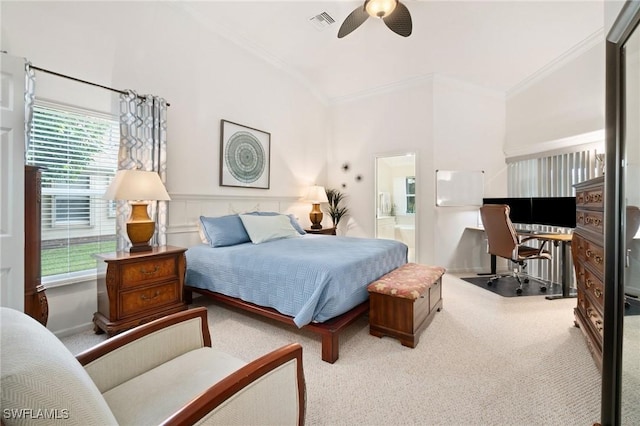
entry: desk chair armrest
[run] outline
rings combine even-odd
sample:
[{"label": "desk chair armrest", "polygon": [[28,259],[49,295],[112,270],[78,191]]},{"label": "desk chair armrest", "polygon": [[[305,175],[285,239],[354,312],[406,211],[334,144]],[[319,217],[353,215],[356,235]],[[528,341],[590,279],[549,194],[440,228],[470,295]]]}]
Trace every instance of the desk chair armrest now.
[{"label": "desk chair armrest", "polygon": [[271,352],[249,363],[209,388],[165,421],[162,425],[191,425],[196,423],[203,425],[236,424],[240,425],[257,424],[303,425],[306,406],[306,392],[302,361],[302,347],[298,343],[293,343]]},{"label": "desk chair armrest", "polygon": [[546,244],[548,240],[539,238],[534,235],[533,236],[529,236],[524,238],[520,240],[519,245],[524,245],[527,241],[534,240],[542,241],[542,243],[538,249],[537,255],[539,255],[545,251],[544,249]]},{"label": "desk chair armrest", "polygon": [[211,346],[211,340],[208,328],[207,311],[203,306],[166,316],[117,335],[76,356],[102,393],[126,381],[158,366],[187,352],[206,346]]}]

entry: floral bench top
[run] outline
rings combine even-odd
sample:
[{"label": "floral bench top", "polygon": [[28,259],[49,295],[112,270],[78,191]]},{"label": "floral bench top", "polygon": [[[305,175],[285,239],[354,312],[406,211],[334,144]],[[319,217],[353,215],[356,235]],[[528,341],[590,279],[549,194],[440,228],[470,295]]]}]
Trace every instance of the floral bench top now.
[{"label": "floral bench top", "polygon": [[368,285],[368,291],[398,297],[410,299],[417,299],[428,288],[438,281],[446,271],[445,267],[435,266],[430,266],[414,263],[407,263],[390,272]]}]

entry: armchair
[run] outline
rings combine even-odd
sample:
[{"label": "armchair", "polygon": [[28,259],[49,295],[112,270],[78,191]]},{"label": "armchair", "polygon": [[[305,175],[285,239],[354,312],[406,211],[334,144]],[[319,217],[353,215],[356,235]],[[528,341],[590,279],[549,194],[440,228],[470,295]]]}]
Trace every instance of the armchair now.
[{"label": "armchair", "polygon": [[[536,259],[551,260],[551,254],[544,248],[546,241],[543,241],[539,248],[528,246],[523,243],[537,238],[534,235],[520,240],[518,235],[509,217],[510,209],[508,205],[496,204],[485,204],[480,209],[481,217],[488,241],[488,249],[490,254],[504,258],[518,265],[511,273],[504,275],[495,275],[488,280],[487,285],[491,286],[497,280],[503,277],[510,276],[514,277],[518,283],[516,290],[516,294],[520,295],[523,291],[523,283],[529,283],[528,278],[521,278],[521,269],[526,268],[526,261]],[[540,292],[546,292],[546,285],[540,284]]]},{"label": "armchair", "polygon": [[105,425],[120,424],[143,425],[238,424],[303,424],[305,411],[305,386],[302,362],[302,347],[298,344],[290,344],[247,363],[212,347],[208,329],[206,308],[197,308],[170,315],[122,333],[74,357],[57,337],[35,320],[20,312],[9,308],[0,308],[1,347],[0,354],[2,425],[37,424],[61,422],[67,425]]}]

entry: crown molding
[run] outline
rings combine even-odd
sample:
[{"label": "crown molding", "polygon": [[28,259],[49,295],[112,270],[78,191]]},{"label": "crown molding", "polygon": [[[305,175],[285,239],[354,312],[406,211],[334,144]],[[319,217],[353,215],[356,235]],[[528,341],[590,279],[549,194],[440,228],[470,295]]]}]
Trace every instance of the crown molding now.
[{"label": "crown molding", "polygon": [[605,39],[604,27],[601,28],[557,58],[544,66],[511,88],[506,93],[506,98],[508,99],[519,94],[536,83],[542,80],[600,43],[604,43]]}]

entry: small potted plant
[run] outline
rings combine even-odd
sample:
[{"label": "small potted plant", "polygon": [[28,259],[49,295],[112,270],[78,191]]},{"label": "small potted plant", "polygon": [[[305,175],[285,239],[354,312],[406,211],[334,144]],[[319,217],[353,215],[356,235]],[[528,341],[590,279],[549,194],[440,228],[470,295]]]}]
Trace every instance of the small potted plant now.
[{"label": "small potted plant", "polygon": [[328,214],[332,219],[333,227],[336,229],[342,217],[348,214],[348,208],[340,205],[345,198],[345,194],[336,189],[326,189],[326,193],[328,200]]}]

